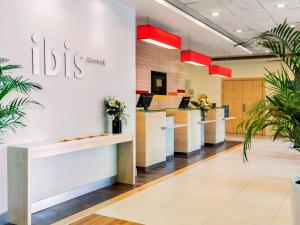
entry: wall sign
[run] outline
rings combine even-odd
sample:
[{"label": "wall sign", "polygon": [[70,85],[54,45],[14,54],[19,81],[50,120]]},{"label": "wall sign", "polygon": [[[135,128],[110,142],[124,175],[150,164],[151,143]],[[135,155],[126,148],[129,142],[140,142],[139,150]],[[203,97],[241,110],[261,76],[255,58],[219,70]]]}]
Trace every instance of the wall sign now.
[{"label": "wall sign", "polygon": [[[78,52],[73,53],[70,46],[68,41],[64,41],[63,47],[65,51],[62,57],[59,52],[52,47],[48,38],[43,38],[43,52],[44,74],[48,76],[54,76],[58,75],[61,71],[62,67],[64,67],[64,74],[66,78],[71,78],[73,77],[79,79],[83,79],[86,75],[84,71],[84,64],[87,64],[99,66],[105,66],[106,64],[105,59],[97,59],[89,56],[85,57]],[[40,61],[41,57],[40,56],[40,39],[38,35],[34,33],[31,38],[33,44],[32,51],[32,75],[41,75]]]}]

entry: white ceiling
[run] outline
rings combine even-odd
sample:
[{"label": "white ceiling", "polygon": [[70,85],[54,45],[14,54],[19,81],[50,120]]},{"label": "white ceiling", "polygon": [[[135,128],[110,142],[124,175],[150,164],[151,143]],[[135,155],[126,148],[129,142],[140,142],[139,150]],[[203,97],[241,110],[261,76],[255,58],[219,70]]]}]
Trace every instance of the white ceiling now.
[{"label": "white ceiling", "polygon": [[[241,39],[248,39],[255,35],[256,33],[270,29],[281,23],[286,19],[290,24],[294,24],[300,28],[300,0],[177,0],[183,4],[224,29],[233,35]],[[285,8],[277,8],[276,4],[285,4]],[[221,16],[212,16],[211,12],[219,12]],[[244,32],[240,33],[235,32],[240,29]]]},{"label": "white ceiling", "polygon": [[[157,25],[183,37],[183,49],[188,47],[188,37],[190,37],[190,45],[191,49],[216,57],[241,56],[250,54],[240,47],[234,47],[235,44],[221,37],[215,33],[201,26],[186,16],[186,13],[190,14],[193,13],[193,17],[199,15],[201,19],[215,26],[214,28],[227,35],[229,35],[234,39],[241,40],[248,39],[260,31],[264,31],[273,27],[282,22],[286,17],[291,24],[295,24],[300,27],[300,0],[284,0],[280,1],[276,0],[168,0],[167,7],[158,2],[167,2],[160,0],[117,0],[136,10],[137,20],[137,24],[144,24],[147,22],[146,18],[149,17],[149,23]],[[263,49],[250,49],[255,54],[265,54]],[[277,8],[275,4],[282,3],[286,4],[285,8]],[[221,14],[217,17],[212,17],[211,12],[218,12]],[[170,4],[182,6],[179,10]],[[242,29],[243,33],[237,33],[236,29]]]}]

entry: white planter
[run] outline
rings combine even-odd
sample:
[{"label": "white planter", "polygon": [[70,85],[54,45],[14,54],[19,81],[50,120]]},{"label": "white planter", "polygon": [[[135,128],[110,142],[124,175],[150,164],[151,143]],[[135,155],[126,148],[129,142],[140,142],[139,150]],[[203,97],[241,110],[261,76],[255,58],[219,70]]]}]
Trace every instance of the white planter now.
[{"label": "white planter", "polygon": [[300,184],[295,183],[298,182],[300,182],[300,176],[292,179],[292,191],[291,195],[292,199],[292,208],[293,224],[296,225],[300,225]]}]

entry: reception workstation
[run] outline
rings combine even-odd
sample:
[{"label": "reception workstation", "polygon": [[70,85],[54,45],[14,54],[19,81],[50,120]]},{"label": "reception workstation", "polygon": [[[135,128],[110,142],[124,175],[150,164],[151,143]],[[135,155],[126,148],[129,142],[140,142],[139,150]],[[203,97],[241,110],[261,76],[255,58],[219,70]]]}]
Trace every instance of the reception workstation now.
[{"label": "reception workstation", "polygon": [[204,145],[208,145],[223,144],[225,140],[225,132],[226,120],[235,118],[225,118],[224,107],[215,107],[209,111],[205,120],[202,119],[200,109],[190,107],[190,97],[183,97],[178,108],[151,109],[151,103],[153,98],[153,94],[141,94],[138,99],[136,117],[136,155],[137,169],[147,172],[160,166],[164,166],[165,162],[175,157],[190,157],[196,154],[199,154]]}]

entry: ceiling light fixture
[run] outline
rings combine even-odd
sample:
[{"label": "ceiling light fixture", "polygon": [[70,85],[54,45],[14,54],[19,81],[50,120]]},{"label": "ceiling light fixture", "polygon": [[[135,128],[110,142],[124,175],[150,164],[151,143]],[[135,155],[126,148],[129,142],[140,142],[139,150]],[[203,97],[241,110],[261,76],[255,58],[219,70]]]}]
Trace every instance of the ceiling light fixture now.
[{"label": "ceiling light fixture", "polygon": [[147,25],[139,25],[137,28],[137,39],[143,41],[162,47],[169,49],[181,49],[181,37],[178,36],[168,32],[164,30],[149,24],[145,24]]},{"label": "ceiling light fixture", "polygon": [[297,26],[293,24],[290,25],[291,28],[295,28]]},{"label": "ceiling light fixture", "polygon": [[279,3],[281,4],[277,4],[276,7],[279,8],[284,8],[285,6],[285,4],[283,3]]},{"label": "ceiling light fixture", "polygon": [[209,67],[209,75],[214,76],[227,78],[231,78],[232,76],[232,70],[228,68],[222,67],[217,65],[213,65]]},{"label": "ceiling light fixture", "polygon": [[244,32],[240,29],[236,30],[237,33],[241,33]]},{"label": "ceiling light fixture", "polygon": [[211,15],[214,16],[219,16],[221,14],[218,12],[212,12]]},{"label": "ceiling light fixture", "polygon": [[[164,0],[154,0],[158,3],[172,10],[178,14],[193,22],[199,26],[210,32],[223,39],[234,45],[238,44],[238,43],[229,38],[220,32],[214,29],[197,19],[193,17],[185,12],[181,10],[169,3]],[[239,49],[240,48],[251,55],[253,53],[248,49],[245,47],[241,45],[238,45]]]},{"label": "ceiling light fixture", "polygon": [[191,50],[183,50],[185,51],[181,51],[181,62],[187,63],[199,66],[210,66],[212,61],[211,57],[208,56]]},{"label": "ceiling light fixture", "polygon": [[265,53],[270,53],[270,51],[269,50],[265,50]]}]

